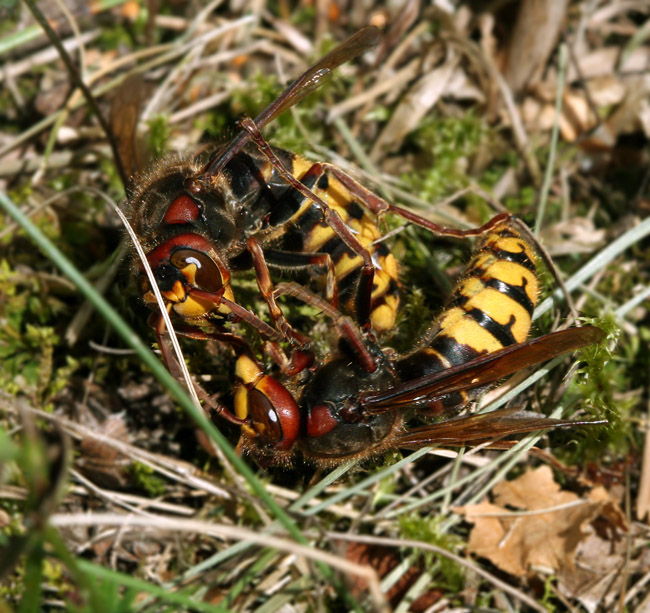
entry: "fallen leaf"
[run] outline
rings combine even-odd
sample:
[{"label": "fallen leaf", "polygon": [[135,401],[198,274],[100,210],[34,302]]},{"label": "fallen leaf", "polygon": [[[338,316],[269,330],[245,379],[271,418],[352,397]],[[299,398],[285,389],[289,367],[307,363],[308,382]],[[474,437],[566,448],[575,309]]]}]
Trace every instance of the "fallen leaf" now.
[{"label": "fallen leaf", "polygon": [[[647,537],[640,526],[634,524],[628,537],[614,540],[600,536],[595,529],[590,528],[590,534],[577,548],[575,559],[575,569],[571,571],[566,570],[560,571],[557,576],[559,591],[568,598],[577,599],[588,613],[607,610],[614,610],[626,576],[642,576],[650,572],[650,550],[646,547]],[[637,611],[645,610],[638,607]]]},{"label": "fallen leaf", "polygon": [[504,78],[514,93],[518,93],[539,78],[555,45],[565,18],[568,2],[564,0],[523,0],[519,5],[519,9],[506,55],[504,71]]},{"label": "fallen leaf", "polygon": [[[351,542],[347,545],[345,557],[349,561],[374,568],[379,578],[383,578],[400,563],[400,557],[394,549],[378,545]],[[386,599],[395,607],[404,597],[408,590],[415,582],[423,571],[421,563],[411,566],[385,594]],[[442,598],[444,594],[441,590],[431,589],[420,595],[409,607],[410,613],[418,613],[427,609]],[[361,597],[369,587],[365,579],[350,577],[351,587],[354,596]]]},{"label": "fallen leaf", "polygon": [[[76,460],[77,467],[96,481],[99,485],[107,487],[122,487],[126,485],[125,469],[131,464],[130,458],[119,452],[117,448],[98,438],[85,437],[81,443],[81,456]],[[128,441],[129,437],[123,414],[112,414],[103,423],[95,425],[95,429],[100,435],[110,437],[119,441]]]},{"label": "fallen leaf", "polygon": [[503,570],[515,576],[524,576],[537,567],[550,573],[562,570],[573,571],[576,548],[587,535],[586,526],[600,514],[606,505],[615,504],[601,492],[581,499],[574,493],[561,490],[559,485],[554,481],[551,469],[547,465],[529,471],[514,481],[499,483],[494,489],[494,503],[484,502],[454,509],[474,525],[468,545],[470,550],[487,559]]},{"label": "fallen leaf", "polygon": [[552,256],[567,255],[579,253],[591,253],[605,242],[607,231],[596,228],[592,220],[584,217],[573,217],[573,218],[553,224],[544,229],[542,233],[542,241]]}]

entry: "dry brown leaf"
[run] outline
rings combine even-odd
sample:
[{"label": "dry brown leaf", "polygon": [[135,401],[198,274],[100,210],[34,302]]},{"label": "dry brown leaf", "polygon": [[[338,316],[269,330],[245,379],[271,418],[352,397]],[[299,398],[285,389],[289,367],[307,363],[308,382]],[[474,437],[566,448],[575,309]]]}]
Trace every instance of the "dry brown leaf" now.
[{"label": "dry brown leaf", "polygon": [[[601,513],[605,504],[615,504],[600,490],[593,498],[580,499],[575,493],[561,490],[559,485],[554,481],[551,469],[547,465],[530,471],[513,481],[500,483],[494,488],[495,504],[485,502],[455,509],[474,525],[468,547],[479,555],[487,558],[498,567],[516,576],[524,576],[534,568],[542,568],[552,572],[573,569],[576,548],[586,536],[585,527]],[[528,511],[532,513],[524,515],[513,513],[513,508],[519,511]],[[539,512],[545,509],[552,509],[547,512]]]},{"label": "dry brown leaf", "polygon": [[606,230],[596,228],[592,220],[584,217],[574,217],[570,219],[554,224],[543,230],[542,241],[552,256],[568,255],[579,253],[592,253],[606,241]]},{"label": "dry brown leaf", "polygon": [[646,46],[638,47],[628,54],[623,62],[617,66],[621,56],[620,46],[610,46],[599,48],[589,53],[580,54],[576,58],[577,68],[573,61],[569,63],[567,74],[567,82],[579,81],[583,79],[589,80],[596,77],[602,77],[623,72],[629,74],[642,74],[646,71],[650,57],[650,48]]},{"label": "dry brown leaf", "polygon": [[[567,90],[564,95],[562,111],[558,121],[561,134],[563,139],[568,142],[574,142],[596,126],[598,121],[590,107],[585,93],[574,90]],[[535,89],[536,97],[527,97],[522,106],[522,116],[529,132],[546,132],[551,130],[556,121],[555,101],[548,99],[547,93],[542,86]]]},{"label": "dry brown leaf", "polygon": [[403,141],[405,135],[412,131],[422,119],[438,101],[445,91],[447,84],[454,72],[459,61],[459,57],[450,57],[444,65],[435,69],[418,80],[398,105],[386,127],[379,136],[371,152],[371,160],[378,160],[383,152]]},{"label": "dry brown leaf", "polygon": [[520,4],[516,22],[505,59],[504,76],[506,81],[514,93],[518,93],[539,78],[554,47],[565,18],[568,1],[564,0],[524,0]]},{"label": "dry brown leaf", "polygon": [[[626,538],[603,538],[596,530],[591,530],[588,538],[579,545],[576,552],[574,572],[563,570],[558,573],[558,587],[561,593],[567,597],[577,599],[587,612],[593,613],[597,611],[612,610],[619,597],[625,576],[624,567],[628,575],[645,575],[650,569],[650,550],[646,547],[647,537],[638,526],[633,524],[631,534]],[[632,555],[628,561],[628,553]],[[640,607],[637,611],[645,610]]]},{"label": "dry brown leaf", "polygon": [[[380,578],[384,577],[399,564],[400,558],[395,549],[385,546],[351,542],[346,547],[345,559],[355,563],[374,568]],[[397,606],[409,589],[422,573],[422,564],[411,566],[385,594],[386,598],[393,606]],[[444,596],[444,592],[432,588],[418,597],[409,607],[410,613],[416,613],[426,610]],[[350,577],[351,587],[354,594],[358,597],[364,594],[368,587],[366,579]]]},{"label": "dry brown leaf", "polygon": [[[114,447],[98,439],[88,437],[81,440],[81,454],[76,463],[78,468],[91,477],[99,484],[108,487],[122,487],[126,484],[125,469],[130,463],[129,458],[120,452]],[[95,425],[94,429],[101,435],[109,436],[120,441],[128,442],[129,436],[125,422],[122,414],[111,414],[103,423]]]}]

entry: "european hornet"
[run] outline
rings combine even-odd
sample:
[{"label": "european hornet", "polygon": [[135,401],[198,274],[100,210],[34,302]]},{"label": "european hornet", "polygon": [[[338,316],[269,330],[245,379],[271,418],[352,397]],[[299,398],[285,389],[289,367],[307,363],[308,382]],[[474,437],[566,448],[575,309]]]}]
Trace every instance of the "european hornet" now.
[{"label": "european hornet", "polygon": [[[456,444],[485,442],[511,434],[593,422],[553,420],[508,409],[450,419],[491,384],[515,372],[602,340],[604,332],[592,326],[569,329],[526,341],[539,291],[536,269],[536,255],[511,220],[498,223],[478,241],[475,252],[448,303],[435,322],[434,330],[419,347],[406,356],[394,356],[370,340],[365,341],[378,367],[370,373],[343,342],[341,350],[325,361],[300,387],[290,380],[284,384],[265,373],[247,350],[240,353],[235,370],[239,383],[235,396],[235,412],[242,425],[240,448],[264,464],[287,464],[299,451],[306,460],[327,466],[349,459],[363,460],[393,448],[415,448],[437,443]],[[280,284],[277,289],[317,305],[320,299],[296,284]],[[441,419],[441,422],[411,427],[413,420]]]},{"label": "european hornet", "polygon": [[[169,311],[176,316],[178,333],[195,338],[225,340],[224,322],[244,320],[269,342],[266,348],[287,373],[295,374],[308,366],[312,356],[305,352],[296,351],[290,364],[276,343],[285,340],[303,349],[311,340],[291,326],[278,305],[269,269],[304,272],[322,283],[326,300],[336,309],[353,316],[356,327],[379,334],[392,329],[399,306],[397,261],[382,241],[377,219],[389,211],[439,234],[462,237],[479,235],[503,219],[500,215],[481,228],[465,231],[445,229],[397,206],[388,204],[331,164],[311,162],[295,154],[268,145],[260,131],[269,122],[307,96],[339,65],[361,54],[377,43],[377,28],[366,27],[330,52],[291,84],[283,93],[254,119],[241,119],[242,131],[227,145],[218,149],[204,162],[200,157],[189,162],[171,159],[164,161],[137,183],[126,208],[129,219],[140,238]],[[237,303],[231,281],[231,273],[253,268],[260,294],[268,306],[273,326]],[[141,267],[137,271],[141,294],[148,305],[157,310],[150,284]],[[376,368],[372,354],[361,344],[356,348],[367,371]],[[164,323],[159,312],[149,319],[163,346]],[[355,326],[350,326],[341,333],[353,343]]]}]

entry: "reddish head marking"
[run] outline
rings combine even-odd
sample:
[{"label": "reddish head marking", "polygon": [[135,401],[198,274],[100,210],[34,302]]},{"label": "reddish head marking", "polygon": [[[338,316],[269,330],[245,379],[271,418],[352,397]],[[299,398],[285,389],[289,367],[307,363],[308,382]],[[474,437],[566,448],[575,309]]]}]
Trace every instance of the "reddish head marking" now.
[{"label": "reddish head marking", "polygon": [[181,195],[174,200],[169,207],[164,215],[163,220],[165,223],[172,224],[189,223],[197,220],[200,213],[200,209],[196,202],[186,195]]},{"label": "reddish head marking", "polygon": [[328,433],[340,425],[336,418],[332,415],[331,408],[324,404],[312,406],[307,419],[307,433],[308,437],[318,437]]},{"label": "reddish head marking", "polygon": [[192,249],[202,252],[209,253],[212,248],[211,243],[206,239],[200,235],[191,233],[185,233],[173,237],[169,239],[150,252],[147,256],[147,258],[152,268],[155,268],[163,263],[168,263],[174,249],[178,247],[183,247]]}]

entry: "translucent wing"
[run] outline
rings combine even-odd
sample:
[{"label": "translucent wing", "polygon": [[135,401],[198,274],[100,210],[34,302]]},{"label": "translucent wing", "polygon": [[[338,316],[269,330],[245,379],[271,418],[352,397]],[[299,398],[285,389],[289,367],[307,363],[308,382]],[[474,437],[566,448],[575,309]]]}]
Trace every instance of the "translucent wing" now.
[{"label": "translucent wing", "polygon": [[[262,128],[279,115],[298,103],[321,85],[323,81],[341,64],[361,54],[376,45],[379,40],[379,31],[373,26],[369,26],[362,29],[332,50],[293,82],[266,108],[256,117],[254,121],[258,128]],[[250,138],[249,132],[241,131],[223,152],[208,164],[204,171],[208,175],[217,175],[225,166],[242,148]]]},{"label": "translucent wing", "polygon": [[604,337],[604,331],[591,325],[552,333],[517,345],[513,345],[440,372],[409,381],[383,392],[363,394],[359,402],[367,413],[374,414],[394,410],[404,405],[412,405],[424,404],[452,393],[481,387],[492,383],[513,373],[599,341]]},{"label": "translucent wing", "polygon": [[411,429],[399,436],[395,443],[397,447],[407,448],[412,447],[416,448],[432,444],[456,445],[471,444],[478,444],[511,435],[561,427],[570,427],[578,425],[591,425],[607,423],[605,420],[595,421],[576,421],[552,419],[516,409],[503,409],[489,413],[475,414],[434,424]]}]

